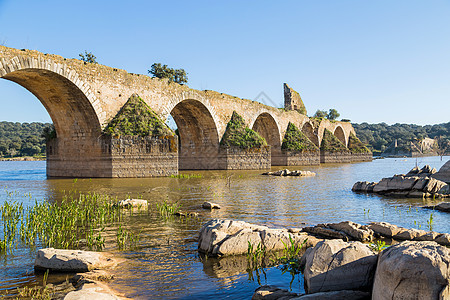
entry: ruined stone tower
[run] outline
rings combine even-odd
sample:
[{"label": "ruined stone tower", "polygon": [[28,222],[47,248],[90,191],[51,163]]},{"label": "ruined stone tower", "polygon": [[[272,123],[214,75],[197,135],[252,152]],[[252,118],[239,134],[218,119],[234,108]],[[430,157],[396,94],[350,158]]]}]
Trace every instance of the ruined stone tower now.
[{"label": "ruined stone tower", "polygon": [[291,88],[285,83],[284,84],[284,98],[285,102],[284,106],[286,110],[296,110],[302,114],[306,115],[307,113],[306,108],[298,92]]}]

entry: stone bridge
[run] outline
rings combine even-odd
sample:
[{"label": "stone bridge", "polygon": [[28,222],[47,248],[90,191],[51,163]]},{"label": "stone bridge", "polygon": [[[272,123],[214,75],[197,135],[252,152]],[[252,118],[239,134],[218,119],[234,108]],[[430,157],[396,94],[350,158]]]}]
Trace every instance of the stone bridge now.
[{"label": "stone bridge", "polygon": [[[201,91],[192,89],[187,86],[169,82],[165,79],[159,79],[97,64],[86,63],[82,61],[25,49],[21,50],[0,46],[0,77],[17,83],[33,93],[41,102],[48,112],[54,124],[58,140],[48,146],[47,175],[53,177],[133,177],[175,174],[180,169],[230,169],[220,161],[220,141],[234,110],[242,116],[248,127],[259,133],[270,146],[269,165],[287,165],[281,146],[284,135],[289,122],[295,124],[316,146],[320,147],[325,129],[329,130],[347,147],[350,134],[355,131],[349,122],[331,122],[327,120],[313,120],[295,110],[289,94],[290,89],[285,84],[285,109],[275,108],[253,101],[213,91]],[[154,149],[147,155],[138,145],[135,150],[116,149],[113,142],[106,145],[101,131],[133,94],[138,94],[154,111],[165,122],[169,115],[173,116],[179,131],[179,151],[170,151],[162,156],[162,149],[156,158]],[[252,168],[244,163],[241,168]]]}]

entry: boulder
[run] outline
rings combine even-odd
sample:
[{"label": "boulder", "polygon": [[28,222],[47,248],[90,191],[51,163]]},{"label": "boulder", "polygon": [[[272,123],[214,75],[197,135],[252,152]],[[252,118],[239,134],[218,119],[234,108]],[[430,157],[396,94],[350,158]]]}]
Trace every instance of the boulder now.
[{"label": "boulder", "polygon": [[122,200],[118,201],[117,206],[121,207],[122,208],[138,208],[147,209],[148,207],[148,201],[143,199],[124,199],[126,200]]},{"label": "boulder", "polygon": [[295,242],[300,244],[307,240],[306,245],[307,247],[316,245],[320,240],[303,232],[292,233],[285,229],[270,229],[265,226],[260,226],[240,221],[213,219],[203,225],[199,235],[198,248],[199,251],[209,256],[222,256],[247,254],[249,243],[256,249],[258,245],[263,246],[269,251],[276,251],[284,249],[284,243],[290,243],[290,236]]},{"label": "boulder", "polygon": [[392,237],[403,231],[402,228],[399,227],[395,225],[385,222],[373,222],[368,225],[369,230],[370,229],[377,234],[386,237]]},{"label": "boulder", "polygon": [[434,194],[438,193],[442,188],[447,185],[445,182],[439,180],[434,178],[430,178],[427,184],[423,189],[423,192]]},{"label": "boulder", "polygon": [[415,167],[408,172],[405,176],[409,177],[411,176],[415,176],[419,174],[420,170],[420,167],[419,169],[417,166]]},{"label": "boulder", "polygon": [[219,209],[221,208],[218,204],[210,202],[205,202],[202,204],[202,208],[211,210],[214,209]]},{"label": "boulder", "polygon": [[407,229],[398,227],[400,228],[400,231],[392,237],[395,239],[400,240],[413,240],[418,237],[421,236],[425,235],[427,232],[423,230],[413,229]]},{"label": "boulder", "polygon": [[285,300],[294,298],[298,296],[298,294],[289,292],[289,291],[272,286],[268,285],[264,285],[256,289],[251,299],[254,300]]},{"label": "boulder", "polygon": [[323,224],[319,224],[319,225],[311,227],[307,227],[303,228],[303,232],[305,232],[316,235],[322,237],[332,239],[341,239],[345,241],[348,241],[349,239],[347,235],[343,233],[336,230],[325,227]]},{"label": "boulder", "polygon": [[428,183],[429,179],[428,177],[421,177],[417,179],[417,180],[412,188],[413,190],[422,191]]},{"label": "boulder", "polygon": [[442,245],[446,246],[450,246],[450,234],[446,233],[439,235],[434,241]]},{"label": "boulder", "polygon": [[340,291],[322,292],[311,294],[304,295],[294,298],[291,299],[294,300],[324,300],[361,300],[370,299],[371,292],[368,292],[348,290],[342,290]]},{"label": "boulder", "polygon": [[[259,242],[261,244],[261,239],[257,231],[268,229],[268,227],[255,225],[240,221],[213,219],[202,226],[199,236],[198,249],[199,251],[211,256],[233,255],[246,253],[248,249],[248,241],[250,241],[255,248]],[[232,242],[237,242],[242,240],[239,244],[240,247],[235,247],[228,241],[222,249],[224,242],[231,239]]]},{"label": "boulder", "polygon": [[268,251],[276,251],[284,249],[285,245],[290,245],[292,240],[296,244],[300,245],[305,243],[305,247],[310,247],[315,245],[319,240],[316,238],[306,234],[307,233],[301,232],[294,234],[287,230],[283,229],[269,229],[261,231],[261,236],[262,242],[267,252]]},{"label": "boulder", "polygon": [[361,242],[372,241],[373,239],[373,231],[359,224],[349,221],[339,222],[341,223],[331,224],[327,224],[327,227],[343,232],[349,236],[354,240],[363,241]]},{"label": "boulder", "polygon": [[307,294],[321,292],[344,290],[367,290],[371,288],[373,281],[373,277],[377,261],[377,257],[368,246],[358,242],[345,242],[341,240],[326,240],[319,243],[307,254],[304,272],[305,288]]},{"label": "boulder", "polygon": [[391,299],[450,299],[450,288],[449,284],[450,276],[450,250],[433,242],[411,242],[407,241],[392,246],[381,252],[379,255],[372,295],[372,300]]},{"label": "boulder", "polygon": [[440,169],[438,172],[432,175],[435,178],[443,181],[450,184],[450,160],[448,160]]},{"label": "boulder", "polygon": [[440,234],[436,232],[432,231],[429,231],[417,230],[422,233],[418,236],[413,239],[416,241],[434,241]]},{"label": "boulder", "polygon": [[117,265],[118,261],[112,258],[106,253],[95,252],[91,251],[71,250],[48,248],[38,250],[37,256],[35,260],[35,270],[42,271],[50,270],[52,272],[87,272],[96,269],[110,268]]}]

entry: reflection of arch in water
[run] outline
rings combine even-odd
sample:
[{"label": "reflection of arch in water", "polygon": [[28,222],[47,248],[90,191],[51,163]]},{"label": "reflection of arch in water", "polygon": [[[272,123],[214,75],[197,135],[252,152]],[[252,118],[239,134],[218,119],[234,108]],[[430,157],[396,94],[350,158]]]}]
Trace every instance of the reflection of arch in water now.
[{"label": "reflection of arch in water", "polygon": [[15,82],[28,90],[36,96],[44,106],[49,114],[55,126],[57,138],[51,142],[47,162],[47,176],[76,177],[96,177],[100,173],[103,166],[92,164],[90,158],[101,156],[101,148],[98,138],[101,133],[101,127],[98,117],[99,112],[93,104],[96,100],[94,94],[90,92],[88,85],[80,80],[75,72],[60,64],[55,64],[49,61],[42,60],[38,64],[34,58],[16,58],[9,60],[4,60],[0,65],[0,77]]},{"label": "reflection of arch in water", "polygon": [[219,138],[216,124],[209,109],[200,101],[191,99],[187,99],[180,102],[174,106],[170,113],[177,125],[180,139],[179,150],[179,169],[218,169]]},{"label": "reflection of arch in water", "polygon": [[319,146],[319,140],[317,134],[314,133],[314,129],[311,123],[307,122],[302,126],[302,132],[307,136],[310,141],[314,143],[318,148]]},{"label": "reflection of arch in water", "polygon": [[341,126],[337,126],[334,131],[333,133],[346,147],[347,145],[347,141],[344,130],[343,129]]},{"label": "reflection of arch in water", "polygon": [[271,165],[282,165],[283,163],[279,161],[281,153],[281,141],[280,132],[277,124],[274,118],[270,114],[265,112],[259,115],[255,121],[253,125],[252,129],[261,135],[267,142],[267,144],[271,146]]}]

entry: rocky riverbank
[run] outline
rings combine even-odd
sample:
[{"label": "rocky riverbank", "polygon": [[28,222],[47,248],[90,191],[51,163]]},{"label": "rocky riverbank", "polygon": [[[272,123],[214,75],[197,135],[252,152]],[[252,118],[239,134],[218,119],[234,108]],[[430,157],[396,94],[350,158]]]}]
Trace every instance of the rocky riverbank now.
[{"label": "rocky riverbank", "polygon": [[[438,299],[448,299],[450,295],[450,250],[444,246],[450,246],[450,234],[413,229],[408,229],[384,222],[374,222],[367,225],[362,225],[348,221],[339,223],[321,224],[316,226],[301,228],[275,229],[240,221],[222,220],[216,219],[208,222],[201,228],[198,244],[199,251],[209,256],[229,256],[246,254],[249,247],[264,246],[267,251],[275,251],[283,249],[290,237],[297,243],[302,243],[306,240],[305,246],[307,250],[300,260],[304,275],[306,295],[300,295],[269,286],[263,286],[256,290],[253,299],[368,299]],[[391,240],[392,245],[386,249],[378,244],[371,245],[362,242],[374,241],[381,238]],[[420,269],[424,272],[413,271]]]},{"label": "rocky riverbank", "polygon": [[442,198],[450,196],[450,188],[447,183],[434,178],[433,175],[437,173],[436,169],[432,168],[428,165],[427,165],[420,169],[416,167],[414,168],[406,174],[399,174],[392,177],[384,178],[379,182],[372,182],[362,181],[356,182],[352,188],[352,191],[356,192],[371,193],[375,193],[390,196],[430,198]]}]

